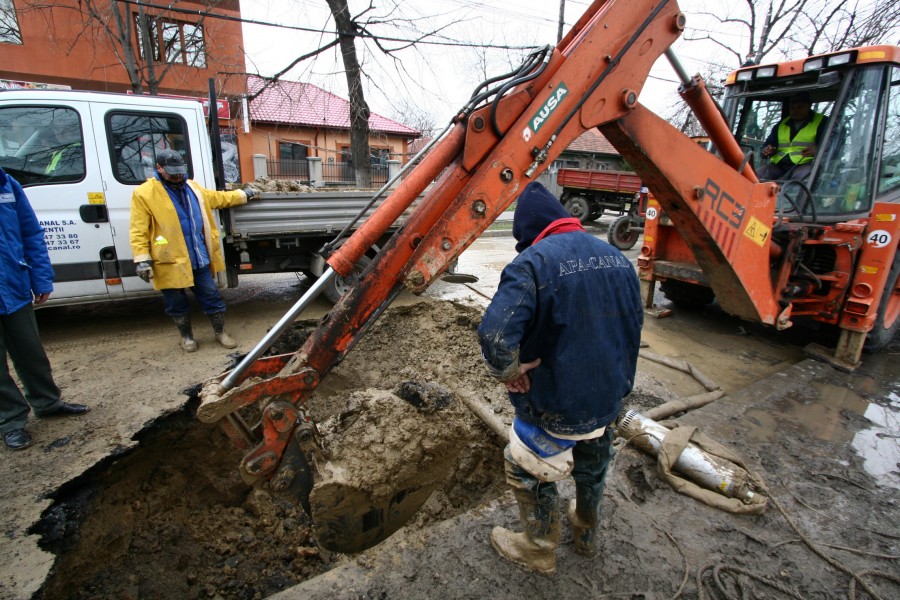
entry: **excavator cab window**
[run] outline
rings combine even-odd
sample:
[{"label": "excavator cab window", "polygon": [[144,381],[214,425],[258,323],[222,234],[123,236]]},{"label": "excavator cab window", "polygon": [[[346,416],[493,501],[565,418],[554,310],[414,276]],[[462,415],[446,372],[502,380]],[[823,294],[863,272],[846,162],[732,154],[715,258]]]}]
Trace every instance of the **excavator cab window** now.
[{"label": "excavator cab window", "polygon": [[877,197],[895,197],[900,194],[900,67],[894,66],[890,72],[886,117],[883,139],[883,148],[878,180]]},{"label": "excavator cab window", "polygon": [[765,145],[765,141],[771,130],[783,117],[783,101],[779,98],[748,98],[738,100],[739,112],[739,117],[736,122],[735,133],[740,144],[745,153],[751,153],[754,158],[753,167],[757,171],[765,159],[762,158],[762,150]]},{"label": "excavator cab window", "polygon": [[830,116],[828,135],[817,155],[817,165],[813,172],[809,187],[813,199],[811,215],[817,220],[858,213],[866,213],[871,210],[874,194],[874,178],[878,157],[876,149],[881,138],[880,124],[884,118],[882,101],[886,78],[884,66],[874,65],[856,69],[849,79],[842,100]]}]

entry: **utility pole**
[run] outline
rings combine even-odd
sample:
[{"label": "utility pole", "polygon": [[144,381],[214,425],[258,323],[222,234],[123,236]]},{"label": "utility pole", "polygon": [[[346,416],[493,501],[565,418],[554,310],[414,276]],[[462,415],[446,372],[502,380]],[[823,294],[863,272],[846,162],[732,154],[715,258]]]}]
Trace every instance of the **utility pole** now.
[{"label": "utility pole", "polygon": [[559,19],[558,30],[557,43],[559,43],[563,36],[564,17],[565,5],[565,0],[560,0]]}]

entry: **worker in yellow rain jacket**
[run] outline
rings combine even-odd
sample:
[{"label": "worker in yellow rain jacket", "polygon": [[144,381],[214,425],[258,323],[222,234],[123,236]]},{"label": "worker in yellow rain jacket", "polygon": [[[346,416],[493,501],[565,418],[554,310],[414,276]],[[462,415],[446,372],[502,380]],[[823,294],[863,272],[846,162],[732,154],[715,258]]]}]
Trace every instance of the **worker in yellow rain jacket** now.
[{"label": "worker in yellow rain jacket", "polygon": [[181,336],[181,347],[189,353],[198,349],[192,331],[187,289],[191,289],[202,310],[210,319],[218,342],[227,349],[238,345],[224,330],[225,304],[218,289],[213,275],[226,269],[220,245],[220,235],[213,218],[212,209],[225,208],[245,203],[255,193],[252,189],[224,192],[205,189],[187,177],[187,169],[183,158],[176,150],[163,149],[156,156],[156,176],[137,187],[133,194],[131,208],[130,239],[138,276],[162,292],[165,313],[173,318]]}]

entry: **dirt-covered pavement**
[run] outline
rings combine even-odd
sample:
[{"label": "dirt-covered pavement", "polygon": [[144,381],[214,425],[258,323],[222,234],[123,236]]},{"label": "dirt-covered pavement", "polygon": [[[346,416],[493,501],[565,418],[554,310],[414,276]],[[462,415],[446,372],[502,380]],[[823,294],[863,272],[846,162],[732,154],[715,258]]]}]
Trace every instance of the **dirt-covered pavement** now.
[{"label": "dirt-covered pavement", "polygon": [[[741,455],[766,484],[772,501],[764,516],[733,516],[678,494],[658,477],[652,459],[631,448],[620,449],[605,495],[600,554],[590,561],[574,554],[569,543],[560,547],[560,573],[550,578],[525,574],[496,557],[486,541],[492,524],[516,525],[515,505],[502,484],[501,441],[458,403],[463,396],[477,397],[503,419],[510,417],[502,390],[483,374],[473,330],[513,245],[509,237],[480,239],[460,260],[461,270],[475,272],[482,280],[468,287],[437,283],[423,299],[403,296],[321,386],[311,407],[324,427],[331,420],[349,428],[405,381],[440,384],[455,400],[451,426],[437,431],[458,440],[455,463],[445,483],[406,527],[386,542],[358,556],[322,555],[303,512],[263,492],[250,491],[236,474],[240,455],[215,426],[202,425],[189,414],[194,404],[184,392],[230,366],[229,352],[216,346],[209,325],[197,318],[198,353],[182,354],[174,329],[156,300],[39,311],[41,332],[66,400],[92,405],[92,412],[80,418],[31,421],[35,446],[23,452],[6,452],[2,464],[0,598],[263,598],[278,592],[289,598],[406,598],[621,597],[652,598],[742,597],[771,598],[842,598],[873,593],[882,598],[900,597],[897,440],[900,385],[897,350],[867,359],[863,368],[852,376],[804,359],[800,346],[812,332],[776,332],[743,323],[711,309],[698,313],[679,311],[667,319],[647,319],[643,337],[648,352],[687,361],[723,388],[727,397],[680,418]],[[306,281],[290,276],[258,276],[226,292],[229,330],[246,352],[306,289]],[[694,378],[641,358],[637,388],[628,405],[642,410],[668,400],[705,391]],[[394,434],[389,423],[362,429],[367,445]],[[302,317],[316,320],[329,308],[321,299]]]}]

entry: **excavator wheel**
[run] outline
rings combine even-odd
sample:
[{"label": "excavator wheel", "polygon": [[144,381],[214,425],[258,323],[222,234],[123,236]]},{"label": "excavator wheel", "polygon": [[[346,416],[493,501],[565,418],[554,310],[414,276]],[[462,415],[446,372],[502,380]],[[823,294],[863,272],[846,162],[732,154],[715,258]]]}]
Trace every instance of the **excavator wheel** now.
[{"label": "excavator wheel", "polygon": [[630,231],[629,228],[632,222],[630,215],[623,215],[614,220],[608,231],[608,240],[610,244],[622,251],[631,249],[636,243],[639,237],[639,231]]},{"label": "excavator wheel", "polygon": [[571,216],[579,219],[582,224],[587,222],[590,220],[591,212],[590,204],[587,199],[582,196],[572,196],[566,200],[564,207]]},{"label": "excavator wheel", "polygon": [[661,284],[660,289],[668,300],[679,306],[687,308],[700,308],[714,301],[715,295],[711,288],[705,286],[672,279],[668,279]]},{"label": "excavator wheel", "polygon": [[877,352],[885,349],[891,342],[900,327],[900,290],[898,286],[900,275],[900,252],[897,253],[885,287],[885,292],[881,300],[873,328],[868,335],[864,348],[867,352]]}]

